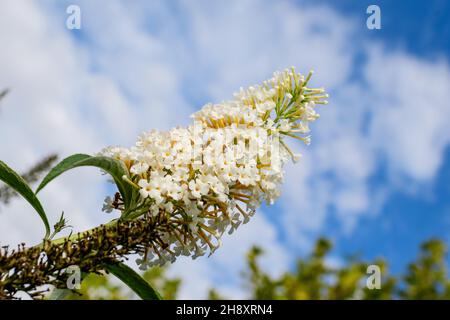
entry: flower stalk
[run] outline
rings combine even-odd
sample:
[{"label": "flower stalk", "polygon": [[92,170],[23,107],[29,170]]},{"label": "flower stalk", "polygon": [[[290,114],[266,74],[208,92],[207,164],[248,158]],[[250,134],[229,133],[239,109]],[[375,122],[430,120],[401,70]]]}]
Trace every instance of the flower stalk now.
[{"label": "flower stalk", "polygon": [[[243,89],[234,94],[234,99],[217,104],[207,104],[199,111],[192,115],[193,123],[185,128],[178,127],[166,132],[153,130],[142,134],[132,148],[108,147],[101,151],[97,157],[75,155],[66,159],[49,174],[38,189],[69,168],[86,165],[94,165],[102,168],[112,174],[120,192],[105,199],[103,211],[119,213],[119,218],[93,229],[54,240],[46,239],[39,245],[27,249],[23,244],[14,250],[4,247],[0,249],[0,298],[12,298],[21,290],[36,298],[42,295],[41,285],[52,285],[58,288],[66,287],[67,276],[64,272],[69,266],[76,265],[85,273],[99,273],[109,265],[123,261],[131,254],[139,254],[137,261],[141,269],[173,262],[180,256],[189,256],[195,259],[208,253],[212,254],[221,245],[221,238],[225,232],[231,234],[241,225],[250,221],[256,210],[264,202],[271,204],[280,196],[280,188],[284,175],[283,166],[289,159],[296,160],[300,157],[292,151],[284,139],[293,138],[309,144],[309,124],[318,118],[315,108],[316,104],[327,104],[324,89],[307,87],[312,75],[312,71],[305,77],[291,69],[275,73],[273,77],[262,84]],[[62,216],[52,236],[66,227],[66,222]]]}]

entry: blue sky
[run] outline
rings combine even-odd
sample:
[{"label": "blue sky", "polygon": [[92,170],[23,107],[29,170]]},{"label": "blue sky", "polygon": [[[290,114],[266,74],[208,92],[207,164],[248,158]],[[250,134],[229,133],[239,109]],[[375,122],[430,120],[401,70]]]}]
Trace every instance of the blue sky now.
[{"label": "blue sky", "polygon": [[426,57],[431,58],[439,54],[449,54],[449,44],[447,40],[450,36],[450,28],[448,20],[450,5],[448,1],[442,0],[427,1],[427,2],[415,0],[409,1],[375,1],[364,0],[360,1],[344,0],[335,1],[319,0],[310,3],[323,3],[328,4],[344,14],[351,15],[358,15],[361,22],[366,18],[358,13],[364,12],[367,7],[372,4],[378,4],[382,10],[382,22],[383,28],[377,32],[366,30],[366,36],[377,38],[389,43],[395,47],[401,46],[415,54]]},{"label": "blue sky", "polygon": [[[243,267],[245,251],[255,243],[268,249],[263,264],[274,275],[292,266],[296,257],[307,254],[318,236],[331,237],[337,245],[329,264],[340,264],[344,256],[360,251],[364,258],[387,257],[395,273],[405,270],[406,263],[415,258],[419,243],[433,235],[448,241],[450,225],[449,179],[450,175],[450,109],[447,92],[450,86],[449,5],[446,1],[226,1],[46,1],[41,2],[13,1],[0,3],[0,39],[9,45],[0,54],[0,87],[11,87],[11,93],[1,106],[0,137],[14,137],[0,140],[0,157],[20,171],[51,151],[64,156],[79,152],[94,153],[106,145],[131,145],[140,132],[154,128],[163,130],[189,123],[189,115],[206,103],[228,99],[239,87],[258,83],[271,76],[273,71],[294,65],[304,73],[314,68],[313,85],[326,87],[330,94],[330,105],[319,109],[321,117],[312,127],[312,143],[309,147],[294,145],[304,155],[300,163],[288,166],[282,197],[273,207],[264,206],[252,221],[231,237],[225,238],[223,247],[209,259],[178,261],[169,271],[185,279],[181,297],[202,298],[213,284],[232,297],[246,297],[239,275]],[[40,195],[53,221],[63,209],[76,229],[84,229],[111,219],[100,210],[103,199],[112,190],[95,170],[83,169],[59,179]],[[37,242],[41,234],[38,217],[32,217],[26,204],[16,200],[0,218],[0,243]],[[82,30],[65,29],[66,6],[78,3],[82,13]],[[366,29],[366,7],[377,3],[381,8],[382,30]],[[73,206],[75,196],[84,199]]]},{"label": "blue sky", "polygon": [[[341,237],[334,226],[339,221],[332,221],[328,224],[325,234],[331,234],[335,237],[338,252],[343,255],[349,252],[360,252],[364,257],[371,258],[382,256],[386,257],[391,264],[392,271],[397,273],[405,270],[405,265],[416,256],[418,247],[421,242],[432,237],[439,237],[449,243],[450,217],[450,190],[448,182],[450,178],[450,150],[447,146],[443,155],[443,163],[433,181],[425,185],[421,186],[419,190],[411,194],[400,192],[396,192],[390,196],[381,212],[378,216],[360,219],[359,227],[350,235]],[[418,57],[431,60],[444,56],[448,58],[450,54],[450,25],[448,21],[450,17],[450,4],[446,1],[352,1],[343,0],[339,1],[318,1],[331,5],[344,14],[356,16],[371,4],[378,4],[382,11],[382,29],[378,31],[366,30],[364,35],[384,42],[393,48],[401,48]],[[373,178],[373,184],[384,184],[386,180],[381,169]],[[364,15],[359,15],[360,22],[363,23]]]}]

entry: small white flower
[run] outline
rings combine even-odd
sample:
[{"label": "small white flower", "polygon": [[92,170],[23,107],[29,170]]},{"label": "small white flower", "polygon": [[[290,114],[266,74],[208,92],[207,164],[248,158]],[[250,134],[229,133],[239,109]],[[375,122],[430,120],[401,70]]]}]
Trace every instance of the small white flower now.
[{"label": "small white flower", "polygon": [[145,179],[141,179],[138,183],[139,187],[141,187],[140,191],[139,189],[140,195],[144,198],[145,198],[149,197],[149,193],[152,191],[150,183]]},{"label": "small white flower", "polygon": [[137,162],[130,168],[130,172],[136,175],[140,175],[146,172],[149,168],[150,167],[148,163],[142,162]]},{"label": "small white flower", "polygon": [[193,196],[196,198],[200,198],[205,195],[207,195],[209,191],[209,187],[208,184],[204,183],[198,179],[195,181],[196,180],[191,180],[189,183],[189,188],[191,192],[192,196]]}]

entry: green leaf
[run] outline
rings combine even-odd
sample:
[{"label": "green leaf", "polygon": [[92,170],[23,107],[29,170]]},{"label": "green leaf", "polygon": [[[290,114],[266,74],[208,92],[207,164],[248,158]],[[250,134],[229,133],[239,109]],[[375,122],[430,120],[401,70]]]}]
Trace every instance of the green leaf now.
[{"label": "green leaf", "polygon": [[72,290],[66,289],[60,289],[57,288],[53,289],[49,296],[48,295],[47,300],[63,300],[72,293]]},{"label": "green leaf", "polygon": [[160,300],[162,299],[160,295],[156,290],[151,287],[149,283],[145,281],[142,277],[124,263],[119,263],[115,264],[110,264],[105,267],[108,271],[114,275],[123,282],[137,294],[141,298],[144,300]]},{"label": "green leaf", "polygon": [[75,154],[63,160],[51,170],[43,180],[37,189],[36,193],[43,189],[48,183],[63,173],[76,167],[89,166],[97,167],[109,173],[113,178],[121,194],[125,204],[125,207],[128,208],[131,202],[132,193],[133,191],[131,186],[127,183],[123,181],[122,177],[125,175],[128,177],[128,172],[124,164],[120,161],[109,157],[99,156],[94,157],[84,154]]},{"label": "green leaf", "polygon": [[[73,293],[77,291],[65,288],[53,288],[53,289],[50,294],[45,298],[48,300],[64,300]],[[81,274],[80,278],[81,282],[90,274],[82,271]]]},{"label": "green leaf", "polygon": [[41,218],[45,226],[46,232],[45,237],[47,238],[50,233],[50,226],[45,212],[41,204],[34,193],[24,179],[13,170],[4,163],[5,162],[0,161],[0,180],[4,182],[21,195],[24,199],[28,201],[31,205],[37,212]]}]

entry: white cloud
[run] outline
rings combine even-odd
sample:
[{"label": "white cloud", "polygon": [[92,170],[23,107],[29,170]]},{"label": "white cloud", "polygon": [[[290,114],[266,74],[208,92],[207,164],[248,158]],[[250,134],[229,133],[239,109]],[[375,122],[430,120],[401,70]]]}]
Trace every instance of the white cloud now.
[{"label": "white cloud", "polygon": [[428,181],[433,179],[443,160],[443,151],[450,141],[450,105],[448,101],[448,89],[450,85],[450,73],[448,62],[443,59],[432,61],[421,60],[403,52],[390,52],[379,46],[370,46],[368,50],[369,58],[365,71],[365,76],[368,81],[368,85],[372,90],[370,98],[373,105],[373,122],[370,133],[376,147],[386,155],[391,169],[396,173],[403,174],[416,181]]}]

